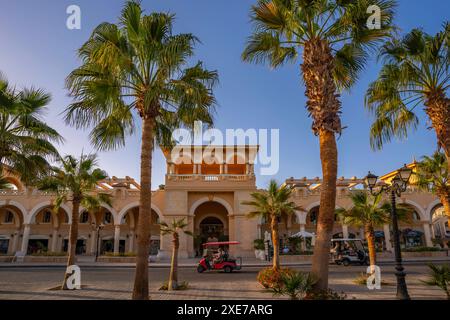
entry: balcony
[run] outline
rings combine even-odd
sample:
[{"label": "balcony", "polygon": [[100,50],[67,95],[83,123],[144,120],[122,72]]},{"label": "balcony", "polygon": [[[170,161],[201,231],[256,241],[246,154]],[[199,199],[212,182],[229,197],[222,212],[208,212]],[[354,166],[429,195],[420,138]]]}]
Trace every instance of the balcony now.
[{"label": "balcony", "polygon": [[211,174],[166,174],[166,186],[169,187],[179,188],[204,189],[214,188],[215,189],[227,189],[227,187],[233,188],[235,189],[241,186],[247,189],[255,186],[255,176],[252,174],[244,174],[240,175],[232,174],[217,174],[219,175]]}]

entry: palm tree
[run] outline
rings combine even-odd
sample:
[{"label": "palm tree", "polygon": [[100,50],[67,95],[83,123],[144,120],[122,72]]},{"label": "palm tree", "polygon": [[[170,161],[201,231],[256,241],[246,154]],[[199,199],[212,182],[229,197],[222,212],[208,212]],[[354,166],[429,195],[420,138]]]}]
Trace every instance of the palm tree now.
[{"label": "palm tree", "polygon": [[422,281],[426,284],[432,286],[436,286],[443,290],[446,294],[447,300],[450,300],[450,265],[446,264],[439,266],[430,263],[429,266],[430,270],[429,279]]},{"label": "palm tree", "polygon": [[377,80],[370,84],[366,97],[366,107],[374,113],[375,119],[371,129],[371,144],[373,149],[381,149],[384,143],[389,141],[394,137],[406,139],[409,129],[416,129],[419,121],[414,109],[418,106],[422,106],[437,136],[438,146],[443,149],[447,158],[447,165],[450,165],[449,159],[450,153],[450,106],[447,92],[450,87],[449,67],[450,63],[450,26],[448,22],[444,26],[444,30],[432,36],[418,29],[413,30],[401,39],[394,39],[386,43],[381,50],[381,56],[385,60]]},{"label": "palm tree", "polygon": [[[307,103],[306,108],[312,120],[312,132],[319,137],[321,164],[323,175],[317,230],[318,235],[314,251],[312,272],[318,280],[315,289],[316,293],[328,288],[328,259],[333,226],[336,196],[337,160],[337,149],[335,135],[343,132],[340,118],[341,110],[341,103],[339,99],[339,91],[349,89],[357,81],[359,72],[364,68],[370,51],[382,40],[390,35],[392,28],[393,10],[396,2],[392,0],[360,0],[348,1],[326,0],[260,0],[252,8],[251,15],[255,28],[253,35],[249,38],[247,46],[243,54],[243,60],[255,62],[268,62],[273,69],[289,61],[295,61],[300,54],[302,55],[301,71],[306,88]],[[381,14],[380,28],[367,28],[370,14],[366,10],[372,5],[378,5]]]},{"label": "palm tree", "polygon": [[185,221],[185,219],[178,220],[174,219],[170,224],[163,222],[160,223],[161,228],[161,232],[164,236],[170,234],[174,238],[172,239],[173,247],[171,263],[170,273],[168,285],[168,290],[176,290],[178,287],[178,260],[179,238],[179,233],[182,232],[188,235],[193,236],[191,232],[184,229],[189,225]]},{"label": "palm tree", "polygon": [[194,47],[198,40],[191,34],[172,34],[174,15],[166,13],[152,13],[145,16],[138,1],[127,1],[124,7],[118,24],[102,23],[93,32],[90,38],[79,50],[79,55],[83,63],[67,77],[67,86],[76,101],[67,108],[66,119],[67,123],[82,128],[93,126],[90,136],[93,144],[100,150],[114,149],[125,144],[125,137],[136,130],[135,124],[138,119],[142,120],[141,136],[140,175],[141,188],[137,234],[137,246],[136,269],[133,293],[133,299],[148,299],[148,262],[150,238],[151,191],[151,179],[152,157],[155,141],[165,146],[172,142],[170,138],[172,128],[182,126],[193,127],[194,121],[199,120],[211,125],[213,120],[211,114],[215,101],[212,90],[218,79],[217,72],[206,70],[200,62],[189,68],[187,63],[193,55]]},{"label": "palm tree", "polygon": [[418,163],[415,171],[416,181],[419,188],[427,192],[431,192],[437,196],[438,196],[444,208],[450,224],[450,197],[449,174],[446,155],[440,152],[436,152],[431,156],[424,156],[421,162]]},{"label": "palm tree", "polygon": [[381,203],[382,195],[372,196],[363,191],[358,191],[351,194],[350,197],[353,206],[349,209],[340,208],[335,211],[341,217],[344,224],[352,225],[356,227],[363,227],[368,246],[370,265],[372,267],[376,265],[376,254],[374,228],[380,226],[390,221],[390,213],[391,205],[387,202]]},{"label": "palm tree", "polygon": [[293,187],[286,185],[279,186],[275,180],[271,180],[267,190],[251,193],[252,201],[243,201],[242,204],[254,207],[253,210],[246,215],[250,218],[257,217],[261,217],[270,222],[274,255],[273,256],[273,271],[279,271],[280,267],[279,258],[279,246],[278,223],[279,220],[283,214],[290,215],[301,208],[289,200],[293,190]]},{"label": "palm tree", "polygon": [[[102,192],[94,193],[97,183],[107,177],[106,173],[97,167],[97,160],[96,155],[83,155],[78,159],[69,155],[61,159],[60,158],[61,168],[56,167],[52,168],[53,174],[46,176],[37,183],[40,190],[56,192],[57,194],[54,204],[54,210],[58,211],[62,204],[70,201],[72,205],[72,222],[70,227],[67,266],[75,264],[76,245],[78,237],[78,225],[80,210],[80,205],[88,210],[94,210],[98,208],[103,204],[111,205],[110,195]],[[66,281],[70,274],[65,273],[62,289],[67,289]]]},{"label": "palm tree", "polygon": [[32,185],[35,180],[47,172],[50,166],[48,161],[59,158],[59,154],[53,143],[62,141],[63,139],[57,132],[42,121],[40,116],[46,109],[51,99],[49,94],[40,89],[26,88],[22,90],[18,90],[11,86],[3,75],[0,72],[0,173],[4,170],[18,175],[23,183],[27,185]]}]

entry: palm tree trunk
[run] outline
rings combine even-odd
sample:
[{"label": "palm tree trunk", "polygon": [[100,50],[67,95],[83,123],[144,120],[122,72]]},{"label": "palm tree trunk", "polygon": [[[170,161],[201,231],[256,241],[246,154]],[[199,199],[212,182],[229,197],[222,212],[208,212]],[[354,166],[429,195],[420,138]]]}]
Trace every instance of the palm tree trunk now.
[{"label": "palm tree trunk", "polygon": [[277,217],[274,215],[272,215],[271,220],[272,241],[273,245],[273,252],[274,250],[273,257],[273,270],[277,272],[280,268],[279,257],[279,247],[278,230],[278,226]]},{"label": "palm tree trunk", "polygon": [[372,225],[366,223],[365,228],[365,234],[367,241],[368,244],[369,258],[371,270],[372,274],[374,271],[374,267],[376,264],[376,253],[375,242],[374,229]]},{"label": "palm tree trunk", "polygon": [[439,147],[443,149],[447,159],[448,171],[450,174],[450,99],[446,98],[445,92],[437,92],[428,95],[425,104],[425,111],[431,121],[437,137]]},{"label": "palm tree trunk", "polygon": [[318,281],[314,287],[315,292],[323,291],[328,289],[328,280],[329,260],[331,240],[334,221],[335,210],[336,192],[337,166],[337,148],[334,134],[329,131],[321,131],[320,136],[320,150],[323,175],[323,181],[321,187],[321,194],[319,212],[317,224],[317,235],[312,262],[312,273],[317,277]]},{"label": "palm tree trunk", "polygon": [[[72,220],[70,228],[69,239],[68,252],[67,267],[75,264],[76,252],[76,247],[78,235],[78,226],[79,216],[80,200],[74,199],[72,202]],[[64,280],[62,287],[63,291],[68,289],[67,284],[67,279],[72,274],[65,273]]]},{"label": "palm tree trunk", "polygon": [[330,244],[334,221],[336,194],[337,164],[337,150],[335,138],[335,133],[341,134],[342,129],[340,119],[341,107],[333,77],[334,62],[330,46],[327,41],[315,38],[305,43],[303,55],[302,72],[306,87],[307,109],[313,120],[312,128],[315,135],[319,135],[320,153],[323,177],[321,188],[320,204],[317,228],[317,236],[312,263],[312,272],[318,280],[314,287],[315,293],[328,289],[328,271]]},{"label": "palm tree trunk", "polygon": [[172,256],[170,273],[168,286],[168,290],[176,290],[178,287],[178,277],[177,273],[178,261],[179,237],[177,233],[174,233],[173,238],[173,251]]},{"label": "palm tree trunk", "polygon": [[137,230],[137,245],[136,268],[134,286],[132,298],[135,300],[149,300],[148,263],[150,239],[151,202],[151,179],[152,157],[154,133],[153,135],[154,123],[152,118],[144,116],[143,119],[142,130],[141,153],[141,178],[140,176],[141,183],[139,212]]}]

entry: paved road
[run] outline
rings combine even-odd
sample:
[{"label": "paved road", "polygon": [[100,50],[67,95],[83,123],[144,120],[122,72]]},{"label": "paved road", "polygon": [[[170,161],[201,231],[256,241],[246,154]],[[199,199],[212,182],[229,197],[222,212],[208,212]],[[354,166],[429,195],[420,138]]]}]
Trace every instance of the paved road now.
[{"label": "paved road", "polygon": [[[133,268],[108,267],[102,268],[82,267],[82,278],[83,290],[71,291],[50,290],[59,285],[64,273],[64,268],[60,267],[16,267],[12,268],[0,268],[0,299],[130,299],[134,274]],[[210,272],[199,274],[192,268],[179,268],[179,279],[190,282],[190,290],[168,293],[157,290],[166,279],[169,272],[169,268],[155,268],[149,270],[151,294],[152,299],[272,299],[272,294],[264,291],[255,279],[260,268],[248,267],[241,271],[230,274],[219,272]],[[364,286],[354,284],[353,280],[367,267],[355,266],[345,267],[332,265],[330,269],[330,287],[337,291],[344,291],[349,299],[393,299],[395,295],[395,282],[394,269],[392,265],[381,266],[383,280],[389,285],[384,285],[381,290],[369,290]],[[446,297],[439,289],[427,287],[421,281],[427,278],[428,268],[422,264],[414,263],[408,263],[405,267],[407,274],[407,281],[412,298],[425,299],[442,299]],[[301,266],[294,269],[305,271],[309,271],[310,266]]]}]

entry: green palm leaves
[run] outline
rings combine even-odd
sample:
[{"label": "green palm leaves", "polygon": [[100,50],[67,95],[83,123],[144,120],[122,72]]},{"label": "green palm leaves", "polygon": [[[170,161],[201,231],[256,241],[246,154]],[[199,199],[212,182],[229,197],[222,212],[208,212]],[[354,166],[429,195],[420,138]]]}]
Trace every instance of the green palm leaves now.
[{"label": "green palm leaves", "polygon": [[66,122],[79,128],[93,126],[90,136],[93,145],[102,150],[113,149],[124,145],[126,136],[135,132],[135,118],[134,109],[139,117],[155,119],[155,136],[161,143],[170,141],[170,129],[185,125],[191,127],[196,119],[208,124],[212,124],[212,112],[215,102],[212,90],[218,79],[217,72],[205,69],[200,61],[189,68],[187,64],[193,55],[194,47],[199,40],[191,34],[172,34],[173,15],[164,13],[152,13],[146,16],[137,2],[129,0],[124,7],[118,24],[102,23],[92,33],[91,38],[79,49],[79,56],[84,63],[67,77],[67,86],[76,101],[66,109]]},{"label": "green palm leaves", "polygon": [[49,168],[48,160],[56,160],[59,156],[58,152],[53,143],[62,141],[62,137],[53,129],[41,120],[41,116],[50,102],[51,98],[49,94],[40,89],[28,88],[18,90],[11,86],[6,79],[0,73],[0,169],[9,170],[19,175],[21,179],[25,184],[29,185],[33,183],[37,177],[41,177]]},{"label": "green palm leaves", "polygon": [[268,222],[273,216],[279,217],[283,214],[293,214],[296,210],[300,210],[300,207],[290,200],[293,189],[291,186],[285,185],[279,186],[275,180],[271,180],[267,189],[260,192],[255,192],[251,194],[252,200],[242,202],[243,205],[251,206],[253,210],[248,213],[248,217],[255,217],[257,216],[266,218]]},{"label": "green palm leaves", "polygon": [[[393,28],[392,23],[395,5],[395,1],[382,0],[378,1],[370,1],[366,0],[350,1],[312,0],[307,1],[289,0],[260,0],[252,7],[251,16],[254,26],[254,32],[250,38],[242,56],[244,60],[259,63],[267,63],[274,68],[290,61],[295,61],[306,43],[313,40],[326,40],[333,50],[334,62],[334,78],[337,86],[342,89],[349,89],[357,79],[358,74],[363,68],[368,57],[368,50],[373,48],[389,35]],[[377,5],[381,11],[381,29],[369,29],[366,24],[370,15],[366,9],[371,5]]]},{"label": "green palm leaves", "polygon": [[440,137],[439,132],[443,130],[446,135],[448,130],[441,126],[448,126],[447,120],[449,103],[446,93],[450,86],[449,64],[450,60],[450,28],[447,22],[442,31],[432,36],[418,29],[413,30],[402,38],[389,41],[383,46],[381,53],[384,63],[377,80],[370,85],[366,95],[366,106],[376,117],[371,129],[371,147],[379,150],[385,142],[389,142],[394,137],[402,139],[407,137],[408,131],[417,127],[418,119],[414,111],[417,106],[425,106],[425,110],[438,134],[439,144],[446,149],[446,137]]},{"label": "green palm leaves", "polygon": [[40,180],[37,187],[41,190],[56,192],[57,196],[55,202],[55,211],[64,203],[68,201],[76,201],[86,209],[91,210],[97,209],[103,204],[111,205],[111,199],[109,194],[102,192],[93,193],[99,182],[107,177],[107,173],[96,167],[98,163],[96,155],[83,155],[78,159],[70,155],[64,157],[59,161],[61,166],[52,168],[52,174]]},{"label": "green palm leaves", "polygon": [[342,219],[343,223],[359,227],[363,227],[369,224],[372,226],[382,225],[389,222],[390,218],[390,211],[391,205],[387,202],[382,202],[382,195],[374,196],[368,195],[367,192],[359,191],[351,194],[350,198],[352,202],[352,207],[349,209],[340,208],[335,211]]},{"label": "green palm leaves", "polygon": [[174,219],[171,223],[163,222],[160,223],[161,233],[164,235],[170,234],[171,235],[182,232],[188,235],[189,235],[193,236],[192,232],[184,229],[188,226],[188,224],[185,219]]},{"label": "green palm leaves", "polygon": [[436,152],[431,156],[424,156],[422,160],[417,164],[417,168],[415,174],[416,180],[417,185],[423,190],[428,192],[432,192],[438,195],[450,195],[449,179],[449,175],[447,162],[446,158],[444,154],[440,152]]}]

